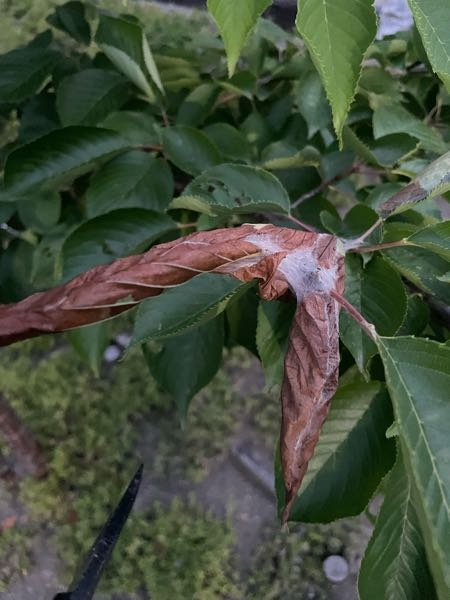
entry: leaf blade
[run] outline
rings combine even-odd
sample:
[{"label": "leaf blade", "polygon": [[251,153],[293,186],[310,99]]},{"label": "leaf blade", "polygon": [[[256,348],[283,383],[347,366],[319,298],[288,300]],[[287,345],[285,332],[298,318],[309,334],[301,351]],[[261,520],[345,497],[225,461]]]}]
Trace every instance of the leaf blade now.
[{"label": "leaf blade", "polygon": [[178,335],[196,327],[202,323],[213,318],[222,312],[231,299],[249,287],[249,284],[244,284],[232,276],[209,273],[202,273],[183,284],[166,290],[160,295],[142,302],[139,307],[136,317],[130,346],[150,340],[162,340]]},{"label": "leaf blade", "polygon": [[389,476],[386,486],[386,494],[378,516],[374,530],[364,555],[358,580],[358,586],[361,600],[421,600],[425,598],[432,600],[436,597],[432,579],[428,567],[420,525],[414,504],[414,493],[403,462],[401,454],[399,454],[395,465]]},{"label": "leaf blade", "polygon": [[228,72],[230,78],[233,75],[238,58],[243,47],[250,32],[256,24],[258,18],[267,7],[271,4],[272,0],[246,0],[246,2],[225,0],[208,0],[207,3],[208,10],[216,22],[224,42],[227,54]]},{"label": "leaf blade", "polygon": [[243,165],[225,163],[214,167],[210,168],[194,179],[185,189],[182,196],[174,199],[170,205],[174,208],[186,208],[214,216],[226,215],[236,213],[246,213],[264,210],[268,211],[290,213],[290,201],[287,192],[275,176],[260,168]]},{"label": "leaf blade", "polygon": [[[375,37],[376,31],[376,17],[372,2],[353,0],[324,0],[320,2],[313,0],[299,0],[296,22],[297,29],[304,40],[317,69],[321,76],[333,113],[333,124],[339,140],[341,140],[342,130],[350,105],[354,97],[361,70],[361,65],[365,52]],[[338,79],[335,74],[341,75]]]},{"label": "leaf blade", "polygon": [[4,193],[13,196],[20,195],[35,187],[50,189],[61,185],[90,170],[98,161],[108,158],[129,147],[128,142],[114,132],[104,129],[89,127],[76,127],[72,126],[50,132],[42,137],[13,151],[6,159],[4,179],[5,186]]},{"label": "leaf blade", "polygon": [[140,208],[127,208],[115,210],[87,221],[74,230],[65,240],[61,250],[62,274],[65,281],[97,265],[109,263],[115,259],[136,252],[176,226],[169,216]]},{"label": "leaf blade", "polygon": [[377,341],[386,374],[386,381],[393,404],[407,471],[418,491],[417,509],[425,541],[427,553],[439,596],[443,598],[450,587],[450,570],[447,565],[450,552],[450,478],[447,423],[450,419],[450,402],[448,396],[450,381],[450,347],[430,340],[407,337],[392,338],[380,337]]},{"label": "leaf blade", "polygon": [[395,459],[395,445],[393,440],[386,440],[385,431],[392,421],[392,411],[388,395],[380,382],[364,382],[360,376],[348,381],[342,381],[332,401],[330,411],[321,431],[320,437],[303,483],[302,488],[293,505],[291,519],[306,522],[329,522],[342,517],[360,514],[368,503],[382,479],[391,468]]},{"label": "leaf blade", "polygon": [[[223,315],[175,338],[167,340],[156,350],[147,345],[143,346],[144,354],[151,373],[162,387],[173,396],[176,404],[181,421],[185,423],[189,403],[196,393],[200,391],[214,376],[218,370],[221,362],[223,343]],[[183,359],[179,361],[182,354]]]}]

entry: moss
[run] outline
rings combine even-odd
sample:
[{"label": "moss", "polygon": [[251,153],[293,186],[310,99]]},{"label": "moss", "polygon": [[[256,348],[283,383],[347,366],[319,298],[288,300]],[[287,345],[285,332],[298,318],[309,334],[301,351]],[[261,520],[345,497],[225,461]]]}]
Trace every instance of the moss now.
[{"label": "moss", "polygon": [[[196,456],[188,473],[199,472],[202,453],[207,445],[209,457],[220,450],[231,428],[232,417],[218,417],[228,413],[225,404],[231,399],[226,381],[222,378],[213,397],[221,403],[209,405],[205,397],[199,399],[186,433],[181,432],[174,416],[172,402],[156,388],[139,351],[131,353],[128,360],[115,366],[107,379],[95,379],[76,355],[58,341],[47,339],[16,345],[0,353],[0,377],[3,391],[43,447],[49,461],[49,476],[44,480],[27,479],[21,484],[20,499],[28,509],[31,532],[38,532],[45,522],[49,524],[59,555],[70,571],[91,543],[117,499],[137,461],[135,450],[140,422],[145,419],[158,424],[171,440],[159,445],[164,454],[161,461],[169,467],[181,453],[186,465]],[[184,598],[182,591],[192,577],[192,598],[219,598],[214,590],[228,590],[230,599],[234,584],[226,574],[231,545],[231,534],[228,526],[203,513],[192,501],[184,505],[176,500],[168,509],[158,508],[143,515],[133,515],[113,564],[105,581],[110,589],[131,591],[144,587],[155,591],[155,598]],[[10,552],[10,535],[0,537],[0,555]],[[23,568],[10,563],[2,578],[8,580],[13,573],[20,574]],[[24,542],[30,531],[16,529],[13,534]],[[211,422],[216,428],[211,445]]]},{"label": "moss", "polygon": [[347,536],[341,523],[336,523],[331,525],[292,525],[288,531],[275,531],[271,530],[266,533],[266,542],[262,544],[256,554],[246,593],[247,599],[283,600],[287,598],[297,598],[301,600],[326,600],[329,596],[328,590],[329,586],[322,570],[323,559],[329,554],[341,552]]}]

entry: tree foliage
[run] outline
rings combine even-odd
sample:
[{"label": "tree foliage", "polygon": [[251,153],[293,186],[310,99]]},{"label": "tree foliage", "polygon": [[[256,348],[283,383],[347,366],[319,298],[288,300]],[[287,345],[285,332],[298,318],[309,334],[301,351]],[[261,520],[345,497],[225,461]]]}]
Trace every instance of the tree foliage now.
[{"label": "tree foliage", "polygon": [[[448,430],[450,222],[441,215],[449,191],[450,39],[444,25],[450,11],[439,2],[410,1],[417,28],[396,37],[374,41],[376,19],[371,2],[299,2],[297,23],[300,39],[257,17],[271,2],[244,2],[208,2],[225,44],[209,28],[177,38],[150,37],[134,16],[117,15],[72,1],[56,9],[48,19],[49,28],[27,44],[0,57],[0,120],[3,132],[0,231],[0,339],[5,343],[39,333],[93,324],[68,334],[70,343],[98,370],[109,325],[103,320],[138,304],[132,341],[143,346],[152,376],[175,397],[182,419],[192,397],[218,371],[223,345],[244,344],[261,359],[272,391],[282,386],[283,406],[281,465],[277,465],[280,510],[292,519],[323,522],[362,511],[378,488],[386,497],[363,563],[359,585],[362,600],[374,597],[373,578],[378,579],[377,598],[409,597],[410,590],[444,600],[450,587]],[[339,322],[341,361],[338,365],[337,301],[351,303]],[[385,547],[386,556],[402,555],[397,568],[386,568],[377,549]],[[297,414],[307,405],[313,407],[305,425]],[[301,468],[301,475],[286,482],[291,467]],[[300,456],[285,458],[301,439]],[[48,287],[53,289],[17,304],[11,304]],[[252,279],[259,278],[261,300],[256,297]],[[287,301],[295,296],[299,307],[295,314]],[[386,541],[391,521],[396,525]],[[207,271],[222,270],[221,278]]]}]

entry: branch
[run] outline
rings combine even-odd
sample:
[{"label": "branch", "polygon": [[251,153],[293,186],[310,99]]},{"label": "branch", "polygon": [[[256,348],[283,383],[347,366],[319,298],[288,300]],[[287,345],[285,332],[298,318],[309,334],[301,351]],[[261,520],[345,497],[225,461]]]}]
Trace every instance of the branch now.
[{"label": "branch", "polygon": [[11,450],[15,453],[17,461],[21,466],[23,470],[30,473],[37,478],[41,478],[46,476],[48,468],[46,459],[39,445],[20,418],[0,392],[0,434]]}]

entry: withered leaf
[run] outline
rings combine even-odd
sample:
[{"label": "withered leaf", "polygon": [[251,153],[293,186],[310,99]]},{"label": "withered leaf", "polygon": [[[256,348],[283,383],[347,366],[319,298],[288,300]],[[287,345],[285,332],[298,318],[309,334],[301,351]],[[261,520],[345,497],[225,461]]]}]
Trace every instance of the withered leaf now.
[{"label": "withered leaf", "polygon": [[174,241],[156,246],[143,255],[127,257],[92,269],[63,285],[33,295],[16,304],[0,305],[0,346],[41,334],[62,331],[106,319],[130,308],[145,298],[162,293],[166,287],[181,284],[201,272],[229,273],[242,281],[259,280],[259,293],[264,299],[271,300],[288,296],[296,298],[297,307],[291,328],[289,345],[286,353],[281,398],[282,409],[281,454],[286,496],[283,520],[287,521],[292,503],[299,489],[328,411],[330,400],[336,390],[339,363],[338,332],[339,306],[332,294],[343,295],[344,263],[336,238],[331,235],[297,231],[268,225],[244,225],[238,228],[195,233]]}]

